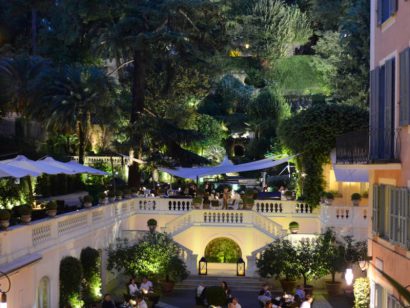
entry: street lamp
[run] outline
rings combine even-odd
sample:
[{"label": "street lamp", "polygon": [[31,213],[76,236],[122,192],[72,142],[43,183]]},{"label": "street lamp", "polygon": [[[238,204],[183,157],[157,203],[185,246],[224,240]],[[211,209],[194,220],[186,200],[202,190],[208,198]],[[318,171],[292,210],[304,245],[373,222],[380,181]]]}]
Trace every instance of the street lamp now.
[{"label": "street lamp", "polygon": [[354,277],[353,273],[352,268],[347,268],[344,276],[346,282],[348,286],[352,285]]},{"label": "street lamp", "polygon": [[206,261],[205,257],[202,257],[199,262],[199,275],[207,275],[207,259]]},{"label": "street lamp", "polygon": [[[0,277],[1,279],[3,275],[7,280],[8,284],[8,285],[7,289],[4,289],[4,290],[0,288],[1,297],[0,298],[0,308],[7,308],[7,294],[10,290],[11,286],[11,281],[7,274],[5,273],[0,271],[1,276]],[[1,284],[0,286],[1,288]]]}]

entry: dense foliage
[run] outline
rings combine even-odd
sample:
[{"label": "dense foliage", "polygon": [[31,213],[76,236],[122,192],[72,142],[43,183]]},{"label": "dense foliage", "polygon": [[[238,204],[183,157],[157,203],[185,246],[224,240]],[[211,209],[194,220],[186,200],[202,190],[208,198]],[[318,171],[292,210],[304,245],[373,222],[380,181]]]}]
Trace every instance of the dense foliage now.
[{"label": "dense foliage", "polygon": [[60,283],[60,300],[59,304],[60,308],[64,308],[69,305],[74,308],[78,308],[83,307],[83,303],[81,299],[80,289],[83,276],[83,269],[80,261],[76,257],[67,256],[62,259],[60,263],[59,279]]},{"label": "dense foliage", "polygon": [[205,257],[208,262],[225,263],[236,263],[241,256],[241,251],[239,246],[233,241],[227,238],[218,238],[211,241],[207,246],[205,250]]},{"label": "dense foliage", "polygon": [[120,241],[115,247],[111,247],[108,251],[108,260],[107,269],[112,270],[114,269],[120,272],[123,272],[131,276],[136,276],[140,277],[145,276],[149,277],[154,280],[163,280],[180,281],[187,278],[188,274],[185,263],[179,257],[180,248],[177,243],[172,240],[166,233],[149,233],[142,238],[139,242],[131,246],[125,241]]},{"label": "dense foliage", "polygon": [[360,277],[355,280],[353,287],[355,301],[354,299],[354,308],[368,308],[370,305],[370,282],[368,278],[366,278]]},{"label": "dense foliage", "polygon": [[280,138],[284,145],[290,149],[296,154],[301,154],[298,158],[300,162],[302,170],[306,175],[303,185],[303,193],[306,197],[307,202],[313,205],[319,204],[321,194],[322,194],[324,182],[322,173],[323,164],[329,161],[329,155],[331,150],[335,147],[336,141],[336,137],[345,133],[368,128],[368,112],[364,109],[355,106],[340,104],[324,104],[316,104],[309,108],[293,115],[280,124],[278,132]]},{"label": "dense foliage", "polygon": [[96,302],[101,296],[101,289],[102,285],[101,278],[101,257],[99,251],[91,247],[87,247],[82,250],[80,256],[80,260],[83,270],[82,293],[85,302],[88,303]]}]

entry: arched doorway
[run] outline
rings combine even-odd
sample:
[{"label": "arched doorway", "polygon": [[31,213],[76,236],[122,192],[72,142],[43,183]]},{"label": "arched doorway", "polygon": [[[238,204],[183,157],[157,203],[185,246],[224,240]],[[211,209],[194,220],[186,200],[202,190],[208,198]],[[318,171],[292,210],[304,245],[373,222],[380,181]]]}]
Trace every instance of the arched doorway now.
[{"label": "arched doorway", "polygon": [[37,300],[38,302],[37,307],[40,308],[50,308],[50,282],[48,277],[46,276],[45,276],[40,280],[37,292]]},{"label": "arched doorway", "polygon": [[228,238],[224,237],[219,237],[209,242],[205,249],[205,257],[208,262],[215,263],[236,263],[238,259],[242,257],[242,252],[238,244],[234,241]]}]

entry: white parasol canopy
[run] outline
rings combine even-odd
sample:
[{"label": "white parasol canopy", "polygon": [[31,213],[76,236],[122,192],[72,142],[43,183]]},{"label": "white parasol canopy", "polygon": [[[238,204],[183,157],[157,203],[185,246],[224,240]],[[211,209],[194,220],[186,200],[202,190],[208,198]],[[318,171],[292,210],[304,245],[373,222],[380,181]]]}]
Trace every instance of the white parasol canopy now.
[{"label": "white parasol canopy", "polygon": [[94,175],[108,175],[108,173],[88,166],[85,166],[73,160],[71,161],[65,164],[65,165],[72,169],[75,173],[86,173]]},{"label": "white parasol canopy", "polygon": [[185,168],[170,169],[166,168],[161,168],[158,170],[163,171],[175,176],[185,178],[194,179],[206,176],[221,174],[250,171],[259,170],[270,168],[287,162],[295,156],[291,156],[275,161],[269,158],[251,162],[237,165],[235,165],[225,157],[224,161],[220,165],[211,167]]},{"label": "white parasol canopy", "polygon": [[8,177],[19,178],[27,176],[38,176],[41,174],[40,173],[26,169],[24,169],[16,167],[2,163],[0,163],[0,178]]}]

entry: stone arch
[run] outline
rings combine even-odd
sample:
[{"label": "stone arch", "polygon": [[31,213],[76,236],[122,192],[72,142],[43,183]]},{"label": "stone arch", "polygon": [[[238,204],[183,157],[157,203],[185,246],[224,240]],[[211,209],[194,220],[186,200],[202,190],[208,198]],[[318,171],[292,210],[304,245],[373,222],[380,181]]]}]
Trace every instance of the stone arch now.
[{"label": "stone arch", "polygon": [[242,257],[242,250],[237,242],[228,237],[222,236],[213,239],[209,241],[205,248],[204,255],[208,262],[219,263],[236,263],[238,259]]},{"label": "stone arch", "polygon": [[40,280],[38,285],[37,292],[37,307],[40,308],[51,308],[50,301],[50,280],[48,276],[43,276]]}]

